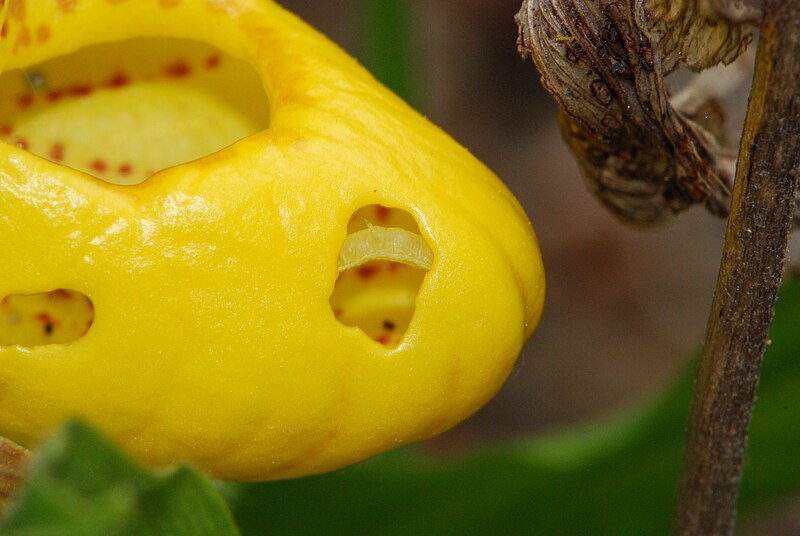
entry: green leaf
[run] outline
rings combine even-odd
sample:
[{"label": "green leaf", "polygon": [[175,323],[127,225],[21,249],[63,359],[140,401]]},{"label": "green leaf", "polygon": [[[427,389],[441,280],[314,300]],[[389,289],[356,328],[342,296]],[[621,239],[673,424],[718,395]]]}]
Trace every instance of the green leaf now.
[{"label": "green leaf", "polygon": [[134,535],[138,536],[225,535],[238,535],[227,508],[207,478],[188,466],[181,466],[157,475],[140,468],[117,451],[111,444],[85,424],[70,421],[55,433],[35,452],[25,489],[0,527],[3,536],[85,536]]},{"label": "green leaf", "polygon": [[359,18],[360,43],[358,56],[374,76],[412,106],[418,106],[418,81],[415,74],[419,71],[416,61],[416,52],[413,41],[412,13],[409,0],[359,0],[356,7]]},{"label": "green leaf", "polygon": [[[420,535],[531,535],[661,535],[669,531],[694,370],[687,370],[671,389],[643,410],[594,423],[551,436],[502,446],[449,463],[436,463],[416,449],[395,452],[332,474],[289,481],[242,485],[233,494],[234,515],[244,535],[275,534]],[[795,461],[800,445],[800,284],[790,281],[781,292],[771,334],[774,343],[768,348],[753,424],[740,504],[744,516],[767,502],[800,492],[800,465]]]}]

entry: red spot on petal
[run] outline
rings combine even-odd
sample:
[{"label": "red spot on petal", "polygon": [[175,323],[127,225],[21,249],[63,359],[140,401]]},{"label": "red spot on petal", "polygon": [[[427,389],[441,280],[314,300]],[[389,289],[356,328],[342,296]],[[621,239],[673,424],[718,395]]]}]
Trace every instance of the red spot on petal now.
[{"label": "red spot on petal", "polygon": [[52,102],[56,102],[62,98],[64,94],[64,90],[52,90],[47,93],[45,97],[48,101]]},{"label": "red spot on petal", "polygon": [[54,327],[58,326],[62,323],[59,320],[55,319],[46,312],[42,312],[33,316],[35,320],[42,323],[44,329],[47,334],[51,333]]},{"label": "red spot on petal", "polygon": [[15,145],[20,148],[24,150],[29,150],[29,143],[27,139],[19,137],[15,141]]},{"label": "red spot on petal", "polygon": [[45,25],[40,25],[37,29],[36,34],[36,38],[39,43],[43,43],[49,40],[51,36],[51,31],[49,26]]},{"label": "red spot on petal", "polygon": [[7,20],[3,22],[2,27],[0,27],[0,38],[6,38],[8,34],[8,22]]},{"label": "red spot on petal", "polygon": [[49,154],[51,159],[55,161],[62,161],[64,157],[64,153],[65,149],[63,144],[59,143],[54,143],[51,148]]},{"label": "red spot on petal", "polygon": [[107,163],[100,159],[99,159],[92,161],[90,164],[91,169],[98,172],[103,172],[107,171],[108,167]]},{"label": "red spot on petal", "polygon": [[24,20],[26,12],[24,0],[19,0],[10,3],[9,12],[10,15],[18,20]]},{"label": "red spot on petal", "polygon": [[357,270],[358,277],[364,280],[370,279],[380,272],[382,270],[379,266],[372,264],[367,264],[360,266]]},{"label": "red spot on petal", "polygon": [[55,289],[53,293],[54,298],[65,300],[69,300],[73,299],[74,295],[72,292],[66,289]]},{"label": "red spot on petal", "polygon": [[388,219],[391,212],[391,209],[387,207],[380,205],[376,205],[376,217],[379,221],[384,222]]},{"label": "red spot on petal", "polygon": [[26,26],[22,26],[19,31],[17,35],[15,46],[15,50],[22,46],[29,46],[32,40],[31,35],[30,29]]},{"label": "red spot on petal", "polygon": [[214,54],[207,57],[205,61],[206,68],[210,69],[214,69],[218,67],[221,61],[221,59],[219,55]]},{"label": "red spot on petal", "polygon": [[78,85],[70,87],[67,91],[70,95],[76,97],[81,97],[86,96],[92,93],[93,89],[91,86],[85,85]]},{"label": "red spot on petal", "polygon": [[165,72],[168,76],[178,78],[184,77],[188,76],[191,72],[191,68],[187,62],[183,60],[178,60],[173,63],[169,65],[165,68]]},{"label": "red spot on petal", "polygon": [[33,103],[34,99],[34,95],[31,93],[27,93],[18,96],[17,101],[18,106],[22,108],[27,108]]},{"label": "red spot on petal", "polygon": [[4,136],[8,136],[13,132],[13,128],[11,125],[7,124],[2,124],[4,125],[0,125],[0,133]]},{"label": "red spot on petal", "polygon": [[391,336],[383,334],[385,335],[383,335],[378,336],[373,339],[384,346],[388,346],[390,344],[391,340]]},{"label": "red spot on petal", "polygon": [[130,82],[130,80],[124,73],[120,72],[116,74],[107,82],[107,86],[113,88],[119,88],[128,85]]},{"label": "red spot on petal", "polygon": [[120,165],[118,169],[118,173],[121,175],[129,175],[131,174],[133,169],[131,164],[129,163],[125,163],[121,165]]},{"label": "red spot on petal", "polygon": [[59,10],[63,12],[71,12],[76,8],[78,0],[56,0],[57,5]]}]

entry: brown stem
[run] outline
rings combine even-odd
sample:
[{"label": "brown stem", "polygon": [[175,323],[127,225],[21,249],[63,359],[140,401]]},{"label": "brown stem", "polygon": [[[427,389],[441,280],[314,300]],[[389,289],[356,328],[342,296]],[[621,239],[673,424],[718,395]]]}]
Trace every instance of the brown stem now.
[{"label": "brown stem", "polygon": [[706,342],[698,373],[690,412],[672,531],[673,535],[730,535],[733,531],[748,430],[764,351],[785,258],[800,173],[800,13],[800,0],[765,0],[764,16],[748,113],[741,144],[733,199],[716,291],[709,320]]}]

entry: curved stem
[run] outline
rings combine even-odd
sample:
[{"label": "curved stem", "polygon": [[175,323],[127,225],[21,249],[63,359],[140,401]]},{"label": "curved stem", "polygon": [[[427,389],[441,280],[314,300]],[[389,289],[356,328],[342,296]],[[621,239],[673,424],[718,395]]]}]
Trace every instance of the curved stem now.
[{"label": "curved stem", "polygon": [[766,0],[752,92],[740,150],[734,194],[717,285],[708,326],[706,342],[698,373],[690,412],[672,531],[673,535],[732,535],[749,425],[764,351],[786,254],[800,172],[800,61],[800,0]]}]

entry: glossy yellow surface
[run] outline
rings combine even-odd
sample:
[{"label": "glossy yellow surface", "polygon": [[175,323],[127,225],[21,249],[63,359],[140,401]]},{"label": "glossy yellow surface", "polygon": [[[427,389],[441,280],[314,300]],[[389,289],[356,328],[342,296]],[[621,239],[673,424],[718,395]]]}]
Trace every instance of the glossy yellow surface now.
[{"label": "glossy yellow surface", "polygon": [[[69,415],[88,419],[140,460],[159,465],[187,459],[220,478],[251,480],[291,477],[331,470],[403,444],[435,436],[470,415],[497,392],[538,321],[544,298],[543,272],[536,240],[525,214],[501,182],[465,150],[387,90],[333,44],[272,2],[252,0],[5,0],[0,60],[0,317],[0,434],[29,447]],[[345,241],[360,256],[357,266],[338,266]],[[61,339],[52,339],[56,326],[73,326]]]}]

